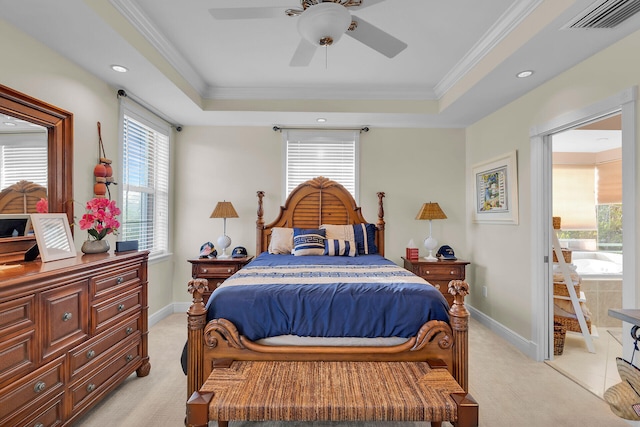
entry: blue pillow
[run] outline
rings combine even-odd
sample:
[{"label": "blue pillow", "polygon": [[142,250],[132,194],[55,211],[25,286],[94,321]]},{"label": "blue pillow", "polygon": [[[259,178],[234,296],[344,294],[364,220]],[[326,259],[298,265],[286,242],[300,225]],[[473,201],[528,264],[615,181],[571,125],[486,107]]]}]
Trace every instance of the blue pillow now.
[{"label": "blue pillow", "polygon": [[377,248],[375,244],[375,238],[376,228],[375,224],[366,224],[357,224],[353,225],[355,239],[357,250],[358,255],[371,254],[377,254]]},{"label": "blue pillow", "polygon": [[355,242],[349,240],[329,239],[325,239],[325,248],[324,255],[333,256],[350,256],[352,257],[357,255]]},{"label": "blue pillow", "polygon": [[293,254],[297,256],[306,255],[324,255],[325,247],[324,241],[325,239],[325,230],[317,229],[306,229],[294,228],[293,237]]}]

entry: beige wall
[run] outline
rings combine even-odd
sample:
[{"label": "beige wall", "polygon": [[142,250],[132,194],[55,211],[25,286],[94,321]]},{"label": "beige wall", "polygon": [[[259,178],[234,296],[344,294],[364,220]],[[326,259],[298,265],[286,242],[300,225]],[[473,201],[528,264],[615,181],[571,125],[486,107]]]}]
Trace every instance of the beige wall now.
[{"label": "beige wall", "polygon": [[[199,247],[206,241],[216,242],[223,229],[222,220],[208,218],[216,204],[220,200],[231,200],[240,218],[227,220],[227,233],[232,239],[232,246],[245,246],[251,255],[255,254],[257,190],[265,190],[264,215],[267,224],[275,218],[282,203],[283,157],[282,135],[266,127],[185,127],[177,136],[175,196],[175,261],[174,300],[187,302],[186,284],[191,276],[190,264],[185,260],[198,256]],[[386,256],[397,263],[401,262],[407,242],[412,238],[423,252],[422,242],[428,233],[428,223],[414,219],[423,202],[436,200],[448,216],[448,220],[434,221],[433,232],[441,244],[450,244],[461,258],[466,258],[464,229],[465,179],[464,131],[459,129],[377,129],[372,124],[370,132],[361,134],[360,141],[360,202],[365,218],[371,222],[377,222],[377,192],[385,191]]]},{"label": "beige wall", "polygon": [[[0,40],[10,41],[3,49],[0,70],[0,83],[68,111],[74,113],[74,198],[76,202],[74,208],[76,219],[84,213],[84,203],[93,197],[93,169],[99,158],[97,122],[101,123],[102,136],[107,156],[114,161],[114,174],[119,174],[120,155],[118,148],[118,103],[115,89],[62,57],[53,51],[19,31],[5,21],[0,20]],[[149,268],[149,313],[153,314],[172,303],[172,263],[171,260],[152,264]],[[79,229],[74,232],[75,245],[78,251],[87,234]],[[118,189],[112,189],[112,197],[119,199]],[[115,247],[115,238],[110,237],[112,247]]]},{"label": "beige wall", "polygon": [[[634,53],[640,51],[640,31],[619,42],[548,82],[514,102],[467,128],[466,143],[467,167],[512,150],[518,150],[520,210],[520,225],[484,225],[467,224],[467,252],[471,254],[470,282],[475,290],[487,285],[488,297],[484,298],[481,292],[472,292],[469,299],[473,307],[527,340],[532,338],[533,291],[538,284],[531,282],[531,211],[537,207],[531,205],[531,164],[529,131],[532,126],[545,124],[570,112],[579,110],[617,94],[626,89],[640,83],[640,60]],[[468,176],[468,191],[469,212],[472,208],[472,177]],[[638,236],[625,236],[625,239],[637,239]]]}]

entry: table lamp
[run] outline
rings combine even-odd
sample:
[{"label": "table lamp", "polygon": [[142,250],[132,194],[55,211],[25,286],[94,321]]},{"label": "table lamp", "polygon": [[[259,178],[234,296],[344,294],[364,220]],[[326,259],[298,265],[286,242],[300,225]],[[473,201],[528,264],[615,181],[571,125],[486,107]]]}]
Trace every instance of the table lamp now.
[{"label": "table lamp", "polygon": [[417,220],[429,220],[429,237],[425,238],[424,245],[429,253],[424,257],[426,260],[433,261],[438,259],[433,255],[433,252],[436,248],[438,244],[437,240],[432,237],[432,220],[437,219],[446,219],[447,217],[437,203],[428,202],[430,203],[424,203],[421,208],[416,217]]},{"label": "table lamp", "polygon": [[218,238],[217,242],[218,246],[222,249],[222,253],[217,257],[223,259],[231,257],[226,253],[226,249],[231,245],[231,240],[226,234],[226,218],[238,218],[238,215],[231,202],[222,201],[224,202],[218,202],[215,208],[210,217],[211,218],[223,218],[224,224],[223,235]]}]

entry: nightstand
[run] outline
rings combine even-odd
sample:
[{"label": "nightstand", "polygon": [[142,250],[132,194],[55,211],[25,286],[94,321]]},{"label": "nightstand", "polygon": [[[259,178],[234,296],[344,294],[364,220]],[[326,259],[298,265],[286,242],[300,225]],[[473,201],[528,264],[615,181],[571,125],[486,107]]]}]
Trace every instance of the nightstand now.
[{"label": "nightstand", "polygon": [[251,261],[254,257],[243,257],[241,258],[229,258],[225,259],[207,258],[192,259],[188,260],[192,265],[192,278],[200,278],[207,279],[209,290],[204,293],[203,300],[206,303],[212,292],[226,279],[242,268]]},{"label": "nightstand", "polygon": [[448,292],[448,285],[451,280],[465,280],[465,268],[470,262],[459,260],[446,260],[428,261],[423,258],[412,260],[401,257],[404,261],[404,268],[425,279],[440,291],[445,297],[451,307],[454,298]]}]

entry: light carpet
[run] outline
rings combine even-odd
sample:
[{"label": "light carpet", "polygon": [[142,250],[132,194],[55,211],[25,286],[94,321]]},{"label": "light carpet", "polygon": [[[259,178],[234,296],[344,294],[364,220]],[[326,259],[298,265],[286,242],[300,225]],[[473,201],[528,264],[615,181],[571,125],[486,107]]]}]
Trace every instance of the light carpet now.
[{"label": "light carpet", "polygon": [[[485,327],[472,319],[470,323],[470,369],[469,380],[471,393],[480,405],[480,427],[547,427],[551,426],[574,427],[628,427],[629,423],[617,417],[611,412],[607,403],[575,383],[544,363],[533,361]],[[182,372],[179,361],[182,348],[187,336],[186,313],[172,314],[154,325],[149,332],[150,375],[144,378],[136,378],[135,373],[74,425],[83,427],[175,427],[184,426],[186,394],[186,378]],[[341,423],[319,422],[312,423],[290,422],[232,422],[229,427],[363,427],[367,426],[386,427],[427,427],[430,423],[369,423],[359,422]]]}]

